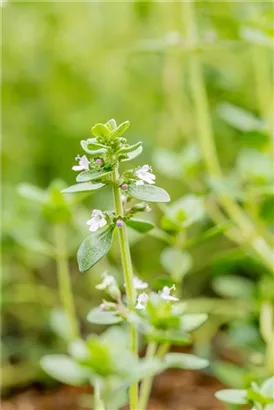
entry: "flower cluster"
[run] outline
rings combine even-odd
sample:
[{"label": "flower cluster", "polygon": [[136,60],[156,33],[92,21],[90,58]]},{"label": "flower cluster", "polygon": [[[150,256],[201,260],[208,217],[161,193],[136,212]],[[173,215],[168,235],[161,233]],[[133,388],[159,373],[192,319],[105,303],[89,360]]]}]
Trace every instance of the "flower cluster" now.
[{"label": "flower cluster", "polygon": [[[174,284],[171,287],[165,286],[163,288],[159,293],[159,295],[163,300],[168,301],[174,301],[172,302],[179,301],[180,300],[176,297],[171,295],[171,291],[176,289]],[[142,310],[145,309],[147,303],[149,299],[149,296],[144,292],[139,295],[137,300],[136,309]]]}]

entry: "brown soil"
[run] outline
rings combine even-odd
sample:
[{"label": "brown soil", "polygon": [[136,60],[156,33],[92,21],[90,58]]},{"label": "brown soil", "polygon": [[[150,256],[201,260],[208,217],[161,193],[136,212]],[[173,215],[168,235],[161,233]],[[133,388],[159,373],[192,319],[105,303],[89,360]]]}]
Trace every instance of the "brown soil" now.
[{"label": "brown soil", "polygon": [[[215,378],[196,371],[169,370],[156,378],[153,388],[151,400],[148,409],[151,410],[224,410],[224,407],[214,396],[215,391],[223,387]],[[87,387],[77,388],[65,386],[61,386],[57,390],[43,392],[32,389],[28,390],[2,402],[1,410],[90,410],[79,405],[79,400],[81,395],[90,393],[91,389]]]}]

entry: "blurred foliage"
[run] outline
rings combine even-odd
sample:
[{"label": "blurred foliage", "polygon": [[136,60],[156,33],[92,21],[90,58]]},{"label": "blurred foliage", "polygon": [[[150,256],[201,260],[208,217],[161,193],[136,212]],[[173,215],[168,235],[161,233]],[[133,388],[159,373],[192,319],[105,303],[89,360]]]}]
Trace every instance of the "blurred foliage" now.
[{"label": "blurred foliage", "polygon": [[[32,194],[43,202],[49,193],[58,197],[58,192],[48,188],[53,180],[62,179],[69,186],[76,176],[71,169],[79,149],[79,140],[88,138],[91,125],[114,117],[120,122],[129,119],[131,123],[130,142],[144,141],[144,154],[135,164],[154,163],[159,184],[168,190],[173,201],[162,219],[162,209],[155,209],[152,218],[157,225],[169,230],[176,219],[192,234],[200,233],[212,226],[199,203],[191,203],[191,196],[184,200],[184,211],[176,212],[182,196],[191,193],[204,193],[201,183],[204,178],[201,152],[198,143],[196,125],[185,68],[189,51],[183,32],[183,9],[180,2],[14,2],[10,1],[3,5],[2,88],[2,167],[3,196],[2,245],[4,273],[2,283],[3,341],[3,364],[7,374],[11,366],[20,365],[23,369],[16,380],[11,376],[6,377],[7,385],[17,385],[42,376],[32,372],[42,354],[55,350],[63,351],[64,345],[57,339],[52,322],[52,309],[59,306],[54,265],[52,258],[53,235],[51,221],[44,217],[49,210],[45,204],[42,210],[35,201],[23,198]],[[269,2],[197,2],[198,26],[201,42],[197,51],[204,64],[204,72],[219,157],[226,176],[226,181],[207,181],[213,191],[225,190],[244,202],[247,197],[259,204],[259,213],[250,208],[251,214],[273,229],[273,198],[271,156],[272,86],[271,82],[273,31],[273,5]],[[242,324],[236,321],[229,331],[228,340],[245,347],[253,341],[256,350],[263,350],[256,317],[260,298],[274,301],[267,278],[262,281],[260,276],[265,270],[260,264],[234,248],[234,244],[224,237],[220,229],[189,250],[189,254],[167,248],[161,256],[164,244],[156,239],[148,238],[139,243],[140,235],[131,233],[133,261],[137,273],[150,282],[168,272],[170,258],[175,258],[174,278],[184,277],[183,293],[185,297],[200,296],[217,296],[248,300],[252,306],[252,313],[245,323],[251,340],[243,340]],[[86,315],[101,297],[93,290],[103,269],[110,267],[122,286],[122,280],[117,269],[117,246],[112,249],[108,260],[104,260],[90,273],[80,276],[75,263],[76,249],[86,234],[86,221],[92,208],[107,209],[111,199],[106,191],[84,200],[82,205],[76,204],[67,211],[67,242],[77,309],[84,328],[91,326],[86,323]],[[199,226],[189,226],[188,211],[194,205]],[[184,270],[178,269],[186,258],[188,262]],[[67,207],[60,196],[59,206]],[[20,374],[26,374],[26,380],[20,380]],[[28,373],[23,366],[26,362]]]}]

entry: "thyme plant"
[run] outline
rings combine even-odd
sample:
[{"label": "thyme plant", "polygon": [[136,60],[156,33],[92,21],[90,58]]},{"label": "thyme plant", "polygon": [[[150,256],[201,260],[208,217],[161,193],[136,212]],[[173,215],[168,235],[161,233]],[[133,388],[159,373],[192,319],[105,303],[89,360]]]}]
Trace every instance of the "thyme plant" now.
[{"label": "thyme plant", "polygon": [[[41,364],[45,371],[62,382],[73,384],[92,383],[94,390],[93,404],[96,410],[119,408],[128,402],[131,410],[143,410],[147,408],[153,379],[155,375],[170,367],[198,369],[208,366],[207,360],[189,354],[167,353],[171,344],[186,345],[192,343],[191,332],[201,326],[208,319],[206,314],[187,314],[185,305],[181,303],[175,293],[175,285],[165,286],[157,293],[150,289],[149,284],[134,276],[128,237],[128,227],[142,233],[147,233],[155,227],[152,223],[136,217],[139,212],[150,212],[150,207],[147,203],[163,203],[171,201],[168,193],[163,189],[155,185],[155,176],[150,166],[146,165],[121,171],[120,167],[123,162],[128,162],[142,153],[142,142],[130,145],[124,135],[129,126],[128,120],[118,126],[112,118],[106,124],[96,124],[91,130],[93,137],[80,142],[85,154],[75,158],[78,163],[72,169],[79,173],[76,178],[77,184],[64,189],[62,193],[91,192],[98,191],[107,186],[111,187],[113,194],[114,210],[105,211],[94,209],[86,225],[91,234],[81,243],[77,255],[77,259],[80,272],[85,272],[93,268],[110,250],[115,232],[118,234],[124,281],[125,293],[119,287],[114,277],[107,272],[103,273],[102,282],[96,286],[98,290],[104,291],[109,297],[96,308],[92,309],[88,315],[88,321],[95,324],[114,325],[106,330],[101,336],[91,335],[84,341],[77,338],[70,343],[68,349],[69,355],[50,355],[42,357]],[[138,353],[138,343],[139,339],[147,343],[146,357],[140,359]]]}]

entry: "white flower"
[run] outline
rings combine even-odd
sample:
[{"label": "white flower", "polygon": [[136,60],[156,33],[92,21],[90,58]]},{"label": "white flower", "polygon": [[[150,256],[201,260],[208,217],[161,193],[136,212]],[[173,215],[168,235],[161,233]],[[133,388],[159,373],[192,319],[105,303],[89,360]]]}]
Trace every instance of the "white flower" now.
[{"label": "white flower", "polygon": [[139,277],[134,276],[133,281],[134,288],[137,290],[142,290],[147,288],[148,287],[148,283],[144,282],[138,278]]},{"label": "white flower", "polygon": [[89,170],[89,163],[88,159],[85,154],[81,157],[80,155],[77,155],[75,159],[75,160],[79,162],[79,165],[76,165],[71,168],[75,171]]},{"label": "white flower", "polygon": [[141,180],[139,180],[134,183],[137,185],[144,185],[144,182]]},{"label": "white flower", "polygon": [[105,218],[104,213],[99,210],[93,210],[91,214],[91,219],[87,221],[87,224],[90,225],[89,229],[91,232],[95,232],[96,231],[107,224],[107,220]]},{"label": "white flower", "polygon": [[156,179],[155,175],[151,173],[152,170],[150,166],[148,165],[144,165],[144,166],[137,170],[136,169],[135,175],[141,180],[136,182],[137,185],[141,185],[144,183],[142,182],[147,182],[149,184],[154,184]]},{"label": "white flower", "polygon": [[173,286],[169,288],[168,286],[164,286],[164,288],[159,293],[160,297],[165,300],[170,301],[176,301],[180,300],[178,298],[171,295],[170,294],[171,291],[176,289],[174,284]]},{"label": "white flower", "polygon": [[144,292],[139,295],[137,300],[136,309],[142,310],[145,309],[147,302],[149,298],[147,294]]},{"label": "white flower", "polygon": [[[133,285],[136,290],[142,290],[147,288],[148,287],[148,283],[144,282],[138,278],[139,277],[134,276],[133,281]],[[125,282],[124,285],[125,286],[126,286]]]},{"label": "white flower", "polygon": [[105,273],[103,275],[103,280],[101,284],[96,285],[96,289],[103,290],[104,290],[110,287],[111,286],[116,285],[116,282],[114,277]]}]

